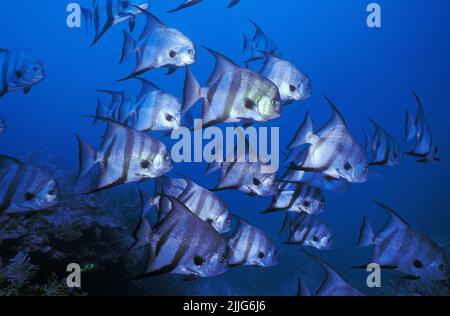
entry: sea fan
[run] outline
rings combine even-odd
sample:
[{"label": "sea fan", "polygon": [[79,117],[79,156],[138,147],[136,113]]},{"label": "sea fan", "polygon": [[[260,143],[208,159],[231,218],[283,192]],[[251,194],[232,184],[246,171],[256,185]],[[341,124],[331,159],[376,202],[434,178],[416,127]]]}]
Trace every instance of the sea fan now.
[{"label": "sea fan", "polygon": [[9,263],[4,269],[4,275],[7,281],[17,288],[21,288],[29,283],[29,281],[33,278],[35,274],[39,267],[30,262],[30,259],[27,253],[20,251],[14,258],[10,259]]}]

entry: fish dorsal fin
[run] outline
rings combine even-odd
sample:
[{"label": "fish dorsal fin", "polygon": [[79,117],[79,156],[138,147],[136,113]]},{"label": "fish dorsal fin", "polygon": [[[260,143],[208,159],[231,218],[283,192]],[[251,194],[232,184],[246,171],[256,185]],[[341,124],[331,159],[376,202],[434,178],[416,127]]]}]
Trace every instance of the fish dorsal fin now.
[{"label": "fish dorsal fin", "polygon": [[308,111],[306,114],[303,122],[298,129],[296,133],[296,134],[291,142],[288,146],[288,149],[292,149],[301,146],[305,144],[309,144],[311,141],[311,137],[314,136],[314,132],[313,123],[310,115]]},{"label": "fish dorsal fin", "polygon": [[330,119],[323,128],[324,130],[334,127],[338,126],[342,126],[347,127],[347,126],[344,119],[342,115],[335,104],[326,96],[324,96],[327,101],[333,112],[331,117]]},{"label": "fish dorsal fin", "polygon": [[213,83],[221,76],[225,73],[236,68],[240,68],[241,67],[225,56],[211,49],[204,46],[203,47],[211,53],[216,59],[215,69],[214,70],[208,82],[208,86]]},{"label": "fish dorsal fin", "polygon": [[24,165],[26,164],[16,158],[5,155],[1,155],[0,153],[0,170],[8,168],[14,165]]},{"label": "fish dorsal fin", "polygon": [[389,216],[389,220],[387,222],[385,226],[385,229],[405,228],[409,227],[409,224],[398,214],[391,208],[377,201],[374,201],[378,206],[382,208],[387,212]]},{"label": "fish dorsal fin", "polygon": [[136,103],[138,103],[148,94],[152,91],[160,91],[161,89],[154,84],[149,81],[145,79],[140,77],[136,77],[135,79],[140,81],[140,82],[142,86],[139,95],[136,100]]},{"label": "fish dorsal fin", "polygon": [[338,285],[344,285],[348,286],[348,284],[338,272],[333,269],[330,265],[321,259],[315,256],[308,252],[304,251],[306,253],[315,260],[320,263],[320,265],[324,268],[326,272],[326,276],[320,287],[317,292],[318,292],[324,289],[328,289],[336,287]]},{"label": "fish dorsal fin", "polygon": [[414,118],[410,115],[409,111],[406,112],[405,127],[405,140],[408,141],[409,141],[415,137],[416,137],[417,130],[416,125]]},{"label": "fish dorsal fin", "polygon": [[143,9],[138,6],[133,5],[129,5],[132,6],[138,9],[139,10],[146,16],[147,20],[146,25],[139,38],[140,42],[141,41],[145,38],[152,32],[156,29],[161,28],[165,28],[166,26],[161,20],[152,14],[147,10]]},{"label": "fish dorsal fin", "polygon": [[312,294],[308,287],[302,281],[300,276],[297,278],[298,284],[297,296],[312,296]]}]

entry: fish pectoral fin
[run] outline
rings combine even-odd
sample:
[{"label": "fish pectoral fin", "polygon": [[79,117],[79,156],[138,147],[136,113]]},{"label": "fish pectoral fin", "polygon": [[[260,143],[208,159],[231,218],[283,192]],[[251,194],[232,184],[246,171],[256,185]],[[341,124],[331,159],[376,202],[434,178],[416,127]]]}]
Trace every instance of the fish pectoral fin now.
[{"label": "fish pectoral fin", "polygon": [[176,72],[178,68],[179,67],[173,66],[169,66],[168,69],[169,67],[167,74],[167,76],[169,76]]},{"label": "fish pectoral fin", "polygon": [[24,95],[27,95],[31,90],[31,86],[28,86],[24,88],[23,91]]}]

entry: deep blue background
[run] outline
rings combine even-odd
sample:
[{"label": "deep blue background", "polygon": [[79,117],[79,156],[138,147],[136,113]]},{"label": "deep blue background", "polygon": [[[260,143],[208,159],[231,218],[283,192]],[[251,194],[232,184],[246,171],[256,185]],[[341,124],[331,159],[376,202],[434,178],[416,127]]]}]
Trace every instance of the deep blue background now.
[{"label": "deep blue background", "polygon": [[[416,105],[410,89],[415,89],[422,99],[427,117],[441,151],[441,163],[419,165],[412,159],[405,159],[403,166],[387,169],[374,169],[367,184],[354,186],[349,193],[326,193],[326,213],[323,217],[334,233],[334,249],[318,255],[327,260],[356,286],[364,291],[364,272],[350,269],[351,265],[364,263],[369,252],[355,247],[362,216],[367,214],[378,228],[386,216],[369,201],[375,198],[393,207],[413,226],[441,240],[449,234],[449,171],[450,143],[449,136],[450,70],[450,3],[446,0],[376,1],[382,5],[382,29],[371,29],[366,26],[368,0],[315,1],[295,0],[243,0],[233,9],[226,9],[228,0],[207,0],[192,8],[173,14],[164,13],[183,1],[154,0],[152,11],[168,25],[180,29],[196,43],[200,58],[192,70],[203,83],[213,69],[213,59],[200,45],[205,45],[221,52],[238,62],[242,60],[242,32],[254,31],[244,17],[255,20],[279,46],[285,57],[311,76],[314,96],[309,100],[286,108],[282,118],[268,125],[281,126],[282,147],[287,145],[307,110],[322,124],[330,114],[321,94],[329,95],[338,105],[352,131],[363,141],[362,128],[371,128],[365,117],[370,116],[390,131],[408,149],[403,142],[404,114],[408,107],[415,115]],[[8,132],[0,138],[1,153],[21,157],[37,150],[55,157],[67,168],[77,169],[77,147],[74,135],[78,132],[95,145],[102,130],[100,126],[93,128],[90,121],[81,116],[95,112],[96,89],[125,89],[136,94],[140,86],[135,82],[118,83],[114,81],[132,72],[132,62],[118,66],[122,43],[121,26],[114,28],[94,48],[89,48],[90,40],[83,29],[67,28],[65,7],[71,1],[47,0],[0,1],[0,47],[29,52],[43,62],[48,78],[37,86],[26,97],[19,92],[8,94],[0,100],[0,113],[8,123]],[[295,294],[297,274],[307,274],[306,281],[315,289],[321,277],[321,270],[295,247],[281,246],[281,262],[277,267],[265,270],[241,268],[231,270],[220,278],[188,284],[181,282],[186,294]],[[271,199],[250,198],[238,192],[220,193],[232,211],[239,214],[278,240],[277,233],[283,217],[279,214],[263,216],[258,212],[266,208]],[[165,76],[165,71],[154,71],[145,77],[181,98],[184,74],[182,70],[170,77]],[[184,165],[176,168],[208,187],[215,185],[216,177],[199,177],[204,165]],[[92,1],[86,0],[78,2],[85,6]],[[140,16],[139,27],[146,20]],[[151,183],[142,186],[150,189]],[[172,275],[167,280],[177,280]]]}]

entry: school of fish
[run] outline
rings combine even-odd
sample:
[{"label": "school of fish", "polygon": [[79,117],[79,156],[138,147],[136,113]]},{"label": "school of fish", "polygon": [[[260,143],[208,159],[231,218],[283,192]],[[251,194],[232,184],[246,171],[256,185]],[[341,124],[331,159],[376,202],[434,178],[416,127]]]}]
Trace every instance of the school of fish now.
[{"label": "school of fish", "polygon": [[[206,83],[200,84],[191,68],[197,61],[197,47],[190,38],[181,31],[165,24],[150,12],[150,4],[143,0],[94,0],[91,8],[82,8],[88,31],[93,32],[93,46],[113,27],[128,22],[128,31],[124,30],[120,63],[135,55],[136,63],[130,75],[120,79],[138,81],[142,89],[137,95],[124,91],[100,90],[95,114],[86,118],[107,126],[98,150],[76,134],[79,149],[79,178],[94,178],[89,194],[121,185],[155,180],[153,195],[141,190],[135,195],[141,206],[139,223],[134,233],[135,241],[130,247],[130,256],[136,249],[145,249],[147,260],[142,273],[132,279],[136,280],[163,274],[180,274],[187,280],[218,276],[233,267],[245,266],[270,268],[282,261],[276,245],[266,233],[230,210],[219,194],[224,190],[236,190],[254,197],[271,197],[272,201],[262,214],[284,212],[285,219],[280,233],[288,232],[285,244],[324,250],[332,249],[333,233],[320,216],[326,211],[325,192],[347,192],[351,187],[368,181],[371,167],[393,167],[401,164],[406,155],[415,157],[419,163],[439,162],[439,152],[419,96],[413,90],[413,96],[418,108],[416,116],[406,113],[405,141],[413,141],[412,149],[405,152],[395,138],[381,125],[369,118],[374,133],[366,134],[365,144],[360,144],[334,100],[326,96],[323,101],[331,109],[331,116],[323,126],[318,126],[307,112],[289,146],[282,174],[261,172],[262,161],[248,162],[218,162],[210,164],[205,175],[220,171],[219,182],[215,188],[209,189],[182,174],[174,177],[167,174],[175,167],[168,146],[152,133],[158,131],[169,132],[192,124],[191,110],[200,100],[202,104],[201,119],[204,127],[226,123],[247,125],[275,120],[290,108],[285,106],[311,98],[313,92],[311,80],[298,66],[283,58],[279,47],[254,21],[249,20],[255,32],[243,35],[243,65],[231,60],[223,53],[204,47],[215,60],[214,69]],[[410,279],[443,280],[449,278],[448,264],[441,248],[426,235],[416,230],[389,206],[376,202],[390,216],[386,225],[376,233],[365,216],[357,246],[373,246],[371,262],[380,264],[383,269],[396,270]],[[0,154],[0,214],[21,214],[50,209],[58,203],[58,185],[49,172],[13,157]],[[0,48],[0,98],[19,89],[25,94],[47,77],[44,68],[38,59],[26,53]],[[310,291],[302,277],[298,278],[298,295],[337,296],[358,296],[363,294],[351,285],[327,263],[314,255],[306,253],[324,268],[327,277],[315,292]],[[169,75],[181,68],[186,72],[182,101],[143,77],[146,72],[166,68]],[[132,35],[139,16],[145,17],[147,23],[138,37]],[[168,12],[176,12],[198,4],[203,0],[187,0]],[[6,120],[0,116],[0,137],[7,132]],[[228,8],[238,5],[239,0],[232,0]],[[261,63],[259,70],[251,68],[257,63]],[[249,151],[240,153],[248,158]]]}]

